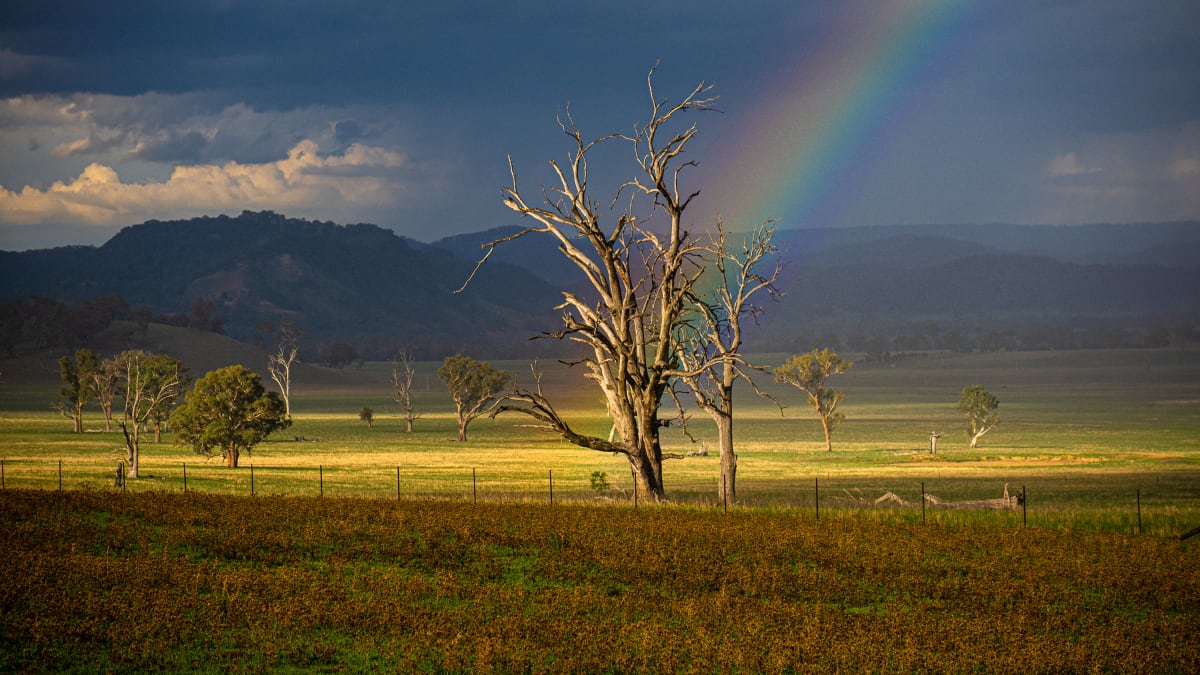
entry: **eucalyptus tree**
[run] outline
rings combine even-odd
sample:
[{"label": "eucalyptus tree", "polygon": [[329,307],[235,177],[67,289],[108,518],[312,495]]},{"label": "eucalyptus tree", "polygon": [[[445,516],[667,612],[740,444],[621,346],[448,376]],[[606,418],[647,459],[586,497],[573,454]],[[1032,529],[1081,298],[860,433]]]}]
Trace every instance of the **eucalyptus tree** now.
[{"label": "eucalyptus tree", "polygon": [[753,381],[751,371],[764,369],[747,362],[741,352],[744,340],[743,319],[757,320],[765,308],[752,301],[757,294],[773,298],[780,294],[775,284],[781,269],[773,242],[773,225],[767,223],[757,228],[738,245],[730,245],[723,222],[719,221],[708,249],[711,255],[709,291],[692,299],[690,315],[681,327],[679,338],[679,356],[685,372],[682,376],[696,403],[714,421],[718,436],[720,471],[718,498],[723,501],[736,501],[736,482],[737,460],[733,438],[734,384],[742,378],[760,395],[767,396]]},{"label": "eucalyptus tree", "polygon": [[832,451],[831,434],[845,416],[837,409],[844,397],[844,393],[827,388],[825,385],[828,378],[844,372],[853,366],[853,363],[841,360],[835,352],[826,348],[819,350],[815,349],[803,355],[793,355],[783,364],[774,370],[776,381],[791,384],[806,393],[809,402],[817,414],[823,429],[827,451]]},{"label": "eucalyptus tree", "polygon": [[54,409],[73,421],[73,429],[75,433],[83,433],[82,414],[83,407],[96,397],[94,374],[101,369],[101,360],[91,349],[81,348],[72,355],[64,355],[59,359],[60,377],[64,385],[60,390],[61,399],[53,404]]},{"label": "eucalyptus tree", "polygon": [[292,416],[290,404],[290,390],[293,366],[299,362],[299,356],[300,348],[299,341],[302,331],[290,322],[284,322],[280,325],[274,351],[268,355],[268,373],[279,389],[285,407],[286,417],[290,420]]},{"label": "eucalyptus tree", "polygon": [[[629,133],[615,133],[588,140],[567,110],[558,124],[573,146],[564,163],[549,162],[553,183],[530,191],[520,183],[510,156],[511,184],[503,188],[503,204],[530,223],[518,233],[487,243],[481,265],[499,244],[529,236],[548,237],[557,244],[557,251],[578,270],[581,284],[562,290],[561,328],[542,334],[546,337],[574,342],[583,347],[583,354],[572,364],[584,364],[588,377],[599,386],[616,433],[613,440],[580,432],[563,417],[538,384],[532,388],[516,387],[493,414],[512,411],[529,415],[574,445],[627,457],[638,493],[655,498],[663,497],[661,428],[667,423],[658,415],[675,379],[681,374],[678,337],[680,324],[704,265],[705,244],[686,229],[683,215],[698,193],[681,187],[681,175],[697,162],[683,159],[686,148],[697,134],[696,124],[682,125],[684,116],[713,109],[712,86],[702,82],[674,104],[655,93],[653,68],[648,75],[649,117]],[[591,191],[589,159],[613,144],[625,146],[632,174],[603,202]]]},{"label": "eucalyptus tree", "polygon": [[980,438],[998,425],[999,421],[999,413],[995,410],[1000,406],[997,398],[980,385],[971,385],[963,388],[957,406],[958,410],[967,417],[967,433],[970,438],[970,447],[975,448]]},{"label": "eucalyptus tree", "polygon": [[130,477],[137,478],[139,473],[141,440],[144,428],[152,423],[155,430],[155,443],[160,439],[160,421],[172,409],[176,401],[183,393],[188,381],[187,370],[177,359],[163,354],[152,354],[139,350],[127,350],[112,361],[116,379],[115,389],[122,400],[122,413],[117,423],[121,430],[125,443],[125,457]]},{"label": "eucalyptus tree", "polygon": [[185,403],[170,415],[170,425],[178,441],[191,447],[195,453],[208,457],[220,453],[228,468],[237,468],[242,451],[248,452],[275,430],[285,428],[290,424],[281,398],[274,392],[266,392],[259,376],[240,365],[232,365],[206,373],[186,396]]},{"label": "eucalyptus tree", "polygon": [[488,412],[497,401],[511,380],[506,371],[493,369],[490,364],[460,354],[445,358],[442,366],[438,370],[438,376],[447,386],[455,405],[458,424],[458,441],[463,442],[467,441],[467,428],[473,420]]},{"label": "eucalyptus tree", "polygon": [[420,415],[416,412],[414,392],[416,373],[416,362],[411,351],[401,350],[397,359],[392,362],[391,378],[393,398],[396,402],[406,423],[406,432],[412,433],[415,419]]}]

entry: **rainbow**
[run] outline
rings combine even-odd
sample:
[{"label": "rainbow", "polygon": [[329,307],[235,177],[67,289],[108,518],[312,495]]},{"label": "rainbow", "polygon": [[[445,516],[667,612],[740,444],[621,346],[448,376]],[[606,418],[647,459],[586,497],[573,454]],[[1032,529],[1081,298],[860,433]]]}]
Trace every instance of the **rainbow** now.
[{"label": "rainbow", "polygon": [[952,67],[960,50],[986,21],[985,0],[866,0],[835,3],[837,12],[819,44],[805,45],[763,70],[779,73],[752,102],[756,108],[727,141],[729,150],[714,154],[722,180],[705,186],[706,209],[722,217],[731,229],[744,230],[773,218],[781,228],[817,227],[830,222],[857,186],[856,174],[869,170],[872,157],[883,150],[906,116],[916,111],[922,94]]}]

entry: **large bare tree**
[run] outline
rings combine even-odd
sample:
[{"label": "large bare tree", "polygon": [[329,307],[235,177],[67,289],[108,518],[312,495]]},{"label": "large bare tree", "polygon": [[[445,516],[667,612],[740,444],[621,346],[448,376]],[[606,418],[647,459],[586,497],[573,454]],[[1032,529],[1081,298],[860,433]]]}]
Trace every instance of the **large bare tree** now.
[{"label": "large bare tree", "polygon": [[734,386],[738,379],[744,379],[759,395],[768,396],[755,385],[749,371],[765,369],[746,362],[740,352],[744,341],[743,319],[756,320],[764,309],[753,302],[754,296],[764,294],[775,298],[779,293],[774,284],[781,270],[778,258],[768,267],[776,251],[773,242],[774,228],[769,222],[757,228],[739,245],[730,245],[723,223],[719,221],[708,250],[711,254],[709,292],[693,298],[691,314],[680,329],[680,359],[686,371],[682,376],[697,404],[713,421],[717,429],[720,465],[719,500],[736,502],[736,480],[737,460],[733,440],[733,404]]},{"label": "large bare tree", "polygon": [[[712,109],[711,86],[702,82],[676,104],[658,97],[653,85],[653,68],[647,78],[650,102],[650,117],[630,134],[614,134],[587,141],[568,112],[558,120],[562,131],[575,144],[565,163],[549,162],[555,183],[529,193],[521,186],[510,158],[511,184],[503,189],[505,205],[534,224],[513,235],[486,244],[485,261],[497,244],[527,236],[551,236],[559,252],[576,267],[589,288],[586,294],[562,290],[561,329],[544,335],[582,344],[585,354],[579,360],[600,388],[617,434],[615,440],[579,433],[560,415],[539,386],[532,389],[517,388],[494,412],[517,411],[539,420],[573,444],[599,451],[627,456],[638,493],[655,498],[663,497],[660,407],[679,371],[677,331],[694,286],[703,270],[704,243],[685,229],[684,213],[699,191],[688,192],[679,185],[682,172],[696,162],[684,160],[684,151],[697,132],[697,126],[679,124],[683,115]],[[609,143],[627,144],[634,160],[632,175],[603,206],[589,190],[589,156]]]}]

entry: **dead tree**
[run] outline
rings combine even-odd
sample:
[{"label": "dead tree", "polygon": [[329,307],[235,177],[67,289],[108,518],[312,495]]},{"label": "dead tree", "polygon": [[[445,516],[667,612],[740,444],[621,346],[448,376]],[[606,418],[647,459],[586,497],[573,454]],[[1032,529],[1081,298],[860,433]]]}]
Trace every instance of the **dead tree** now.
[{"label": "dead tree", "polygon": [[393,398],[396,402],[406,423],[406,431],[412,434],[415,420],[419,415],[415,409],[414,392],[416,365],[412,352],[402,349],[397,360],[393,360],[392,365],[391,377]]},{"label": "dead tree", "polygon": [[287,420],[291,420],[290,391],[292,368],[299,360],[298,355],[300,350],[299,339],[302,333],[298,328],[288,322],[284,322],[280,327],[274,352],[268,355],[268,371],[271,378],[279,388],[281,397],[284,402]]},{"label": "dead tree", "polygon": [[724,503],[736,501],[736,481],[737,459],[733,443],[733,401],[734,385],[739,378],[744,379],[762,396],[770,397],[754,383],[749,371],[765,369],[745,362],[741,354],[744,318],[756,321],[764,309],[752,301],[755,295],[764,294],[773,298],[780,293],[774,285],[780,271],[779,260],[765,273],[759,269],[774,255],[773,228],[769,222],[758,228],[735,250],[731,250],[723,223],[719,221],[708,250],[712,257],[710,270],[712,291],[692,299],[690,314],[681,331],[680,359],[686,372],[682,377],[698,406],[713,420],[718,432],[720,467],[718,499]]},{"label": "dead tree", "polygon": [[[698,131],[694,123],[681,129],[675,124],[686,114],[712,109],[711,86],[702,82],[674,105],[655,94],[652,69],[647,78],[651,113],[645,125],[635,125],[633,134],[613,134],[588,141],[568,113],[558,119],[561,129],[574,145],[564,165],[550,161],[555,183],[529,194],[521,187],[510,158],[511,185],[503,188],[505,205],[533,223],[516,234],[486,244],[482,265],[497,245],[526,236],[546,236],[556,241],[559,252],[576,267],[589,290],[585,296],[570,290],[562,290],[561,329],[544,333],[545,337],[567,340],[583,345],[585,355],[573,363],[587,366],[586,376],[598,384],[617,433],[614,440],[577,433],[539,389],[516,388],[495,413],[514,411],[535,417],[574,445],[627,456],[638,493],[657,499],[663,496],[660,406],[679,370],[678,330],[694,286],[702,272],[705,246],[684,228],[683,216],[698,191],[688,192],[680,186],[681,173],[696,162],[682,160],[686,147]],[[627,143],[634,157],[633,176],[617,189],[610,210],[604,209],[589,190],[589,156],[603,144]]]}]

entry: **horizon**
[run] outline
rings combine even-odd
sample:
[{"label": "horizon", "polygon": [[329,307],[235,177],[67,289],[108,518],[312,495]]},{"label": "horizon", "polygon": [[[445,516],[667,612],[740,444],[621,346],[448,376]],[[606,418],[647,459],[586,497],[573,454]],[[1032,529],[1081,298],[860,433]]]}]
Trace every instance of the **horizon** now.
[{"label": "horizon", "polygon": [[[990,222],[986,223],[875,223],[844,226],[824,226],[816,225],[789,227],[775,227],[776,237],[789,233],[810,232],[868,230],[877,229],[918,230],[1008,228],[1028,229],[1051,228],[1078,229],[1089,228],[1170,227],[1175,226],[1200,228],[1200,219],[1130,222],[1094,222],[1067,224]],[[434,239],[418,239],[378,223],[364,222],[337,222],[332,220],[297,217],[267,209],[260,211],[244,210],[239,213],[218,213],[176,218],[153,218],[140,222],[121,225],[101,240],[89,242],[66,242],[34,248],[0,248],[1,253],[24,253],[62,248],[101,248],[123,231],[157,222],[186,222],[221,218],[236,219],[244,215],[274,214],[286,220],[329,224],[341,228],[360,225],[368,225],[380,228],[398,237],[424,245],[436,246],[441,242],[459,237],[468,237],[514,226],[502,225],[441,236]],[[729,232],[745,232],[750,230],[731,228]]]}]

